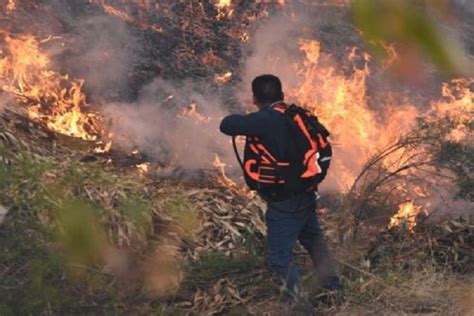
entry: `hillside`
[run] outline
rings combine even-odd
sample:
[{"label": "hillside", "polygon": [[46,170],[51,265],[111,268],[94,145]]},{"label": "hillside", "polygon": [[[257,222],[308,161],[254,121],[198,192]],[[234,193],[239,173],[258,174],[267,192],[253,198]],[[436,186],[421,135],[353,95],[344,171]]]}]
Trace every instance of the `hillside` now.
[{"label": "hillside", "polygon": [[[379,57],[357,30],[348,1],[255,2],[147,1],[9,1],[2,2],[0,35],[0,315],[126,314],[130,315],[285,315],[280,303],[279,284],[265,263],[265,202],[244,187],[228,139],[218,133],[218,125],[223,115],[249,110],[249,82],[255,75],[273,71],[284,81],[286,97],[315,113],[333,133],[335,154],[329,177],[323,185],[317,211],[337,260],[344,288],[336,294],[319,289],[307,255],[299,245],[294,252],[303,271],[306,296],[318,315],[418,315],[468,315],[474,312],[474,273],[473,140],[474,80],[471,74],[441,74],[434,63],[423,60],[422,65],[399,62],[406,51],[394,44],[386,45],[386,53]],[[467,11],[460,29],[470,29],[472,22]],[[471,39],[463,33],[461,39],[469,49]],[[405,79],[415,71],[421,78]]]}]

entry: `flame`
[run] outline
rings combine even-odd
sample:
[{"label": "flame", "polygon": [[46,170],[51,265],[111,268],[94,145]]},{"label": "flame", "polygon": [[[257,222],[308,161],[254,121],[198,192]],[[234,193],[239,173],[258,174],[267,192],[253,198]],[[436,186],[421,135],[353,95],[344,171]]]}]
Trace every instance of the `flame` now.
[{"label": "flame", "polygon": [[[352,68],[349,75],[342,73],[336,69],[327,54],[322,53],[320,43],[315,40],[301,39],[299,45],[304,58],[293,66],[300,81],[298,85],[286,89],[286,94],[299,104],[311,110],[331,130],[335,154],[340,159],[334,159],[331,173],[336,174],[331,180],[338,189],[346,190],[350,187],[364,163],[375,153],[415,125],[417,116],[431,116],[435,119],[447,114],[455,116],[460,122],[457,128],[451,133],[451,140],[463,140],[469,137],[468,128],[462,125],[462,120],[468,121],[469,116],[472,120],[474,94],[469,88],[474,83],[474,79],[456,79],[442,85],[442,91],[443,99],[431,103],[431,110],[427,112],[421,112],[419,107],[409,103],[396,103],[388,94],[384,103],[378,105],[381,110],[375,111],[369,104],[367,93],[367,82],[370,75],[369,64],[371,56],[354,48],[347,53],[346,63]],[[385,158],[383,165],[390,170],[395,170],[397,166],[395,156]],[[396,53],[392,48],[389,63],[393,63],[392,59],[396,58]]]},{"label": "flame", "polygon": [[149,171],[150,163],[148,162],[144,162],[146,163],[137,164],[136,167],[138,169],[139,173],[144,174],[148,173]]},{"label": "flame", "polygon": [[[137,27],[144,30],[148,30],[161,33],[164,31],[160,26],[153,24],[147,23],[144,19],[136,18],[129,14],[125,11],[119,9],[113,6],[103,3],[103,1],[91,1],[101,4],[104,10],[108,14],[113,15],[123,20],[128,23]],[[148,7],[144,7],[143,10],[145,11]]]},{"label": "flame", "polygon": [[21,102],[28,105],[27,112],[31,119],[43,123],[50,129],[59,133],[88,140],[95,140],[100,132],[98,125],[100,119],[97,114],[82,111],[87,105],[85,96],[82,91],[83,81],[71,80],[68,75],[63,75],[49,69],[50,65],[50,58],[40,49],[38,40],[33,36],[28,35],[12,36],[4,32],[0,32],[3,48],[0,52],[0,89],[14,96]]},{"label": "flame", "polygon": [[474,116],[474,89],[470,88],[474,86],[474,78],[459,78],[453,80],[449,83],[444,83],[442,87],[442,95],[444,100],[441,100],[433,103],[431,107],[431,116],[448,115],[454,120],[455,126],[447,136],[447,140],[456,142],[460,142],[470,140],[472,144],[472,130],[465,124],[470,124]]},{"label": "flame", "polygon": [[[442,98],[431,104],[431,110],[420,113],[419,107],[409,103],[394,103],[388,94],[384,104],[377,104],[377,112],[369,102],[367,92],[367,82],[370,75],[369,63],[372,57],[356,48],[348,50],[344,74],[330,61],[330,56],[322,50],[319,41],[302,38],[299,43],[302,59],[295,63],[288,63],[300,81],[296,87],[291,87],[285,92],[289,98],[306,107],[316,114],[332,133],[335,154],[331,174],[335,174],[334,181],[338,189],[348,189],[367,159],[385,145],[415,124],[417,116],[430,114],[434,118],[447,114],[454,116],[459,123],[447,138],[454,141],[466,140],[471,136],[466,122],[473,111],[473,97],[472,87],[474,79],[456,79],[442,85]],[[49,57],[41,49],[39,40],[30,35],[15,36],[0,31],[0,89],[14,96],[27,106],[29,118],[43,123],[54,131],[92,141],[102,134],[98,114],[85,112],[87,105],[82,89],[84,83],[52,70]],[[155,24],[148,13],[159,8],[166,12],[166,8],[155,1],[145,0],[130,1],[124,0],[88,0],[102,7],[105,12],[139,28],[161,32],[162,28]],[[246,26],[266,17],[270,14],[265,9],[247,17],[243,23],[228,31],[231,36],[244,42],[248,41],[251,28]],[[238,2],[229,0],[215,0],[213,4],[218,13],[217,19],[231,18]],[[181,118],[194,119],[197,123],[209,122],[211,118],[198,112],[194,102],[177,115]],[[199,56],[202,62],[217,69],[223,69],[225,61],[211,50]],[[393,67],[398,57],[396,49],[393,45],[386,44],[388,58],[383,65],[384,69]],[[235,74],[230,71],[214,75],[214,81],[218,84],[223,84],[231,80]],[[291,2],[283,0],[255,1],[260,3],[292,6]],[[394,157],[383,160],[383,165],[390,170],[397,167]],[[111,142],[104,141],[96,152],[108,152],[111,147]],[[7,0],[6,4],[7,12],[14,11],[17,5],[15,0]],[[350,1],[346,0],[327,1],[327,5],[347,5]],[[305,1],[305,6],[326,5],[318,2]],[[218,157],[214,162],[218,169],[225,169]],[[174,98],[171,94],[162,101],[167,102]]]},{"label": "flame", "polygon": [[243,43],[245,43],[249,41],[250,37],[249,32],[244,32],[246,31],[242,32],[239,36],[239,40]]},{"label": "flame", "polygon": [[214,168],[215,168],[219,171],[222,178],[224,182],[227,186],[236,186],[235,182],[234,182],[229,178],[227,176],[225,170],[226,164],[222,162],[218,154],[215,154],[215,156],[214,160],[212,164]]},{"label": "flame", "polygon": [[114,143],[110,140],[102,147],[98,147],[94,149],[94,153],[100,154],[104,153],[108,153],[111,149],[112,147],[112,143]]},{"label": "flame", "polygon": [[196,122],[208,122],[212,119],[211,118],[210,116],[205,116],[201,114],[197,111],[197,105],[196,103],[192,103],[183,110],[178,116],[180,118],[190,117],[196,120]]},{"label": "flame", "polygon": [[389,230],[391,228],[397,227],[403,224],[406,224],[408,229],[412,232],[417,224],[416,219],[422,208],[421,206],[416,206],[413,201],[409,201],[399,205],[398,213],[391,217],[390,222],[388,226]]},{"label": "flame", "polygon": [[[366,54],[362,56],[364,68],[353,68],[353,74],[348,77],[338,73],[334,67],[321,64],[321,47],[319,42],[314,40],[300,40],[300,49],[306,58],[296,66],[296,71],[301,80],[301,85],[289,91],[289,96],[298,100],[299,104],[305,106],[318,116],[323,123],[332,131],[334,144],[341,143],[346,147],[335,149],[340,151],[339,155],[351,155],[354,159],[350,165],[343,165],[340,160],[335,160],[338,177],[338,187],[347,188],[351,185],[358,169],[376,149],[378,134],[372,128],[376,122],[375,114],[368,108],[366,92],[366,81],[370,73],[367,64],[371,57]],[[356,52],[354,48],[348,55],[348,60],[356,59]],[[349,150],[354,151],[349,154]]]},{"label": "flame", "polygon": [[474,84],[474,78],[457,78],[448,83],[443,83],[441,92],[442,92],[443,99],[432,103],[431,110],[431,116],[448,115],[455,117],[459,120],[472,120],[472,117],[474,109],[474,90],[471,88]]},{"label": "flame", "polygon": [[218,20],[225,19],[223,18],[228,18],[232,17],[234,11],[232,8],[232,1],[230,0],[218,0],[218,1],[215,5],[216,8],[218,12],[217,17]]},{"label": "flame", "polygon": [[232,77],[233,73],[229,71],[221,75],[215,75],[215,82],[219,84],[223,84],[229,81]]},{"label": "flame", "polygon": [[8,0],[6,6],[6,10],[8,14],[9,14],[15,10],[16,8],[16,1],[14,0]]},{"label": "flame", "polygon": [[218,0],[218,1],[215,6],[217,7],[215,8],[221,9],[230,7],[232,3],[231,0]]}]

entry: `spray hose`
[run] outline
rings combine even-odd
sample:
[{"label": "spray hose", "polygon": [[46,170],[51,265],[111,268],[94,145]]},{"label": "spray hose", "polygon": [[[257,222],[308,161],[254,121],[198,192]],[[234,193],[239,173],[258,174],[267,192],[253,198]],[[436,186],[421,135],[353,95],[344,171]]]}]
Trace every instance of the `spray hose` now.
[{"label": "spray hose", "polygon": [[245,170],[244,165],[238,151],[236,140],[236,136],[233,136],[232,139],[233,146],[234,152],[236,156],[238,162],[242,169],[243,170]]}]

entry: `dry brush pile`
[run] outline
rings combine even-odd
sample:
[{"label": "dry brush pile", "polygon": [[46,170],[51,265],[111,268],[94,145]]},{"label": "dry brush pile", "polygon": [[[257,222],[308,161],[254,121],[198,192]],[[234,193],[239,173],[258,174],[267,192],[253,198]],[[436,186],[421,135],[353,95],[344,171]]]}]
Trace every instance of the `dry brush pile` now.
[{"label": "dry brush pile", "polygon": [[[250,241],[260,243],[264,234],[262,202],[257,199],[248,199],[245,194],[235,189],[217,186],[198,189],[141,175],[136,168],[110,164],[106,158],[93,161],[82,161],[84,157],[89,157],[89,144],[79,140],[61,137],[53,139],[39,127],[26,120],[6,112],[1,119],[1,179],[2,220],[1,224],[2,252],[7,253],[2,258],[2,294],[9,305],[2,305],[6,312],[25,312],[46,308],[46,304],[52,304],[55,312],[80,311],[91,303],[100,304],[117,296],[123,302],[142,294],[151,298],[173,296],[181,284],[187,264],[184,259],[196,261],[210,252],[222,253],[224,262],[228,262],[235,251],[242,253],[242,246]],[[224,278],[229,271],[223,271],[222,278],[211,276],[215,281],[210,290],[197,287],[192,297],[187,296],[196,311],[215,309],[219,311],[243,302],[236,287],[232,292],[231,280]],[[44,291],[44,296],[35,301],[23,301],[40,294],[35,291]],[[261,268],[261,261],[251,264],[250,269]],[[37,267],[31,266],[32,260],[37,261]],[[181,303],[176,306],[186,306],[191,303]],[[33,278],[37,287],[31,286]]]}]

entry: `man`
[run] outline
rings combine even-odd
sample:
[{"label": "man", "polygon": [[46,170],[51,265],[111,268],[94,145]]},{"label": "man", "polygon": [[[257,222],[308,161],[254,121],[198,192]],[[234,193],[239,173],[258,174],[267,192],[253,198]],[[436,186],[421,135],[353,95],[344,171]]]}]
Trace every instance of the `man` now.
[{"label": "man", "polygon": [[[297,240],[309,253],[316,269],[323,288],[334,290],[340,288],[340,282],[335,270],[334,263],[328,251],[315,210],[316,206],[315,192],[287,192],[261,187],[256,190],[267,202],[266,222],[267,228],[267,259],[270,266],[285,284],[287,296],[291,299],[298,291],[300,278],[299,271],[293,260],[293,249]],[[255,146],[249,142],[256,137],[268,151],[268,156],[285,156],[285,152],[294,148],[292,136],[289,125],[290,119],[277,110],[287,105],[283,103],[284,95],[279,78],[273,75],[262,75],[255,78],[252,83],[253,101],[260,111],[245,115],[230,115],[224,118],[220,126],[221,133],[231,136],[243,135],[247,137],[245,148],[245,161]],[[246,179],[250,176],[245,172]]]}]

